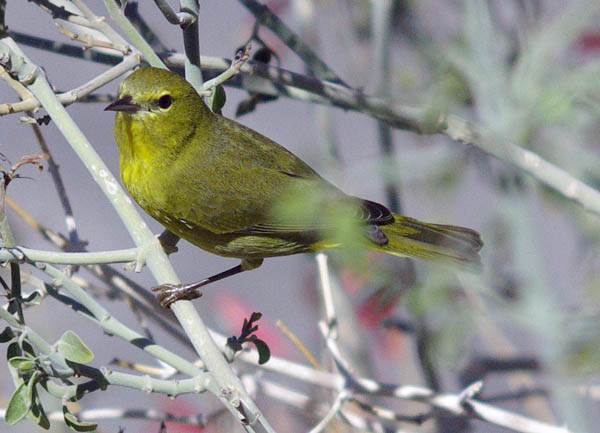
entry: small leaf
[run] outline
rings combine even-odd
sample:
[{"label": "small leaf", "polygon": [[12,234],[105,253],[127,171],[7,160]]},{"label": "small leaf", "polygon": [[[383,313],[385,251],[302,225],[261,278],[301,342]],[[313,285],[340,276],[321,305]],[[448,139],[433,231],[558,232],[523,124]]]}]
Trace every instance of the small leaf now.
[{"label": "small leaf", "polygon": [[98,425],[93,423],[88,423],[81,421],[71,414],[66,406],[63,406],[63,414],[65,422],[69,428],[75,431],[82,432],[86,432],[95,431]]},{"label": "small leaf", "polygon": [[10,327],[7,326],[0,334],[0,343],[5,343],[11,340],[15,337],[15,334]]},{"label": "small leaf", "polygon": [[211,110],[216,113],[220,114],[226,102],[226,94],[224,89],[222,85],[219,85],[214,88],[214,94],[211,99]]},{"label": "small leaf", "polygon": [[93,352],[86,346],[78,335],[71,331],[66,331],[59,340],[57,350],[69,360],[74,362],[83,363],[91,362],[94,358]]},{"label": "small leaf", "polygon": [[26,341],[25,340],[21,341],[17,341],[10,344],[7,349],[7,360],[18,356],[22,356],[26,354],[30,354],[30,357],[35,357],[35,353],[32,346]]},{"label": "small leaf", "polygon": [[[16,387],[17,387],[24,382],[18,370],[14,367],[8,361],[7,366],[12,379]],[[17,342],[12,342],[14,343],[10,343],[7,349],[7,359],[9,360],[13,358],[21,356],[22,352]]]},{"label": "small leaf", "polygon": [[38,381],[41,374],[41,372],[39,371],[34,371],[29,380],[27,383],[27,391],[28,403],[29,401],[28,407],[31,408],[34,399],[33,397],[36,390],[36,385]]},{"label": "small leaf", "polygon": [[36,424],[44,429],[48,430],[50,427],[49,421],[41,404],[38,393],[35,387],[32,394],[32,401],[31,408],[28,415]]},{"label": "small leaf", "polygon": [[33,291],[31,294],[22,300],[22,304],[26,306],[39,305],[41,302],[42,297],[40,292],[38,291]]},{"label": "small leaf", "polygon": [[7,360],[17,356],[21,356],[22,352],[20,347],[18,343],[14,342],[10,344],[9,345],[7,349]]},{"label": "small leaf", "polygon": [[247,340],[252,343],[256,346],[259,356],[259,361],[258,361],[260,365],[264,364],[269,361],[270,357],[270,350],[267,344],[262,340],[253,335]]},{"label": "small leaf", "polygon": [[23,382],[16,390],[11,397],[6,410],[5,417],[5,421],[10,425],[14,425],[26,416],[29,410],[31,402],[29,393],[28,392],[28,386]]},{"label": "small leaf", "polygon": [[262,313],[258,312],[253,312],[251,315],[250,320],[249,318],[250,323],[258,321],[262,316]]},{"label": "small leaf", "polygon": [[[27,340],[23,339],[19,341],[19,345],[21,352],[21,354],[28,354],[32,357],[36,357],[35,352],[33,348],[30,343]],[[24,333],[20,336],[25,336],[26,334]]]},{"label": "small leaf", "polygon": [[35,363],[35,359],[29,357],[21,356],[15,356],[8,360],[10,366],[16,369],[21,373],[25,372],[34,368],[36,364]]}]

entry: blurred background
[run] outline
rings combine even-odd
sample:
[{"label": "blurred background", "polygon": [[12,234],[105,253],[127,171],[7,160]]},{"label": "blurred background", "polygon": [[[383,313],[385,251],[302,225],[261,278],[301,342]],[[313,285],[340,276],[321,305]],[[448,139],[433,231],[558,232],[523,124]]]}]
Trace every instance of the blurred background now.
[{"label": "blurred background", "polygon": [[[342,346],[360,375],[389,383],[424,386],[442,393],[457,393],[476,380],[485,380],[481,400],[550,424],[567,425],[574,431],[597,431],[600,358],[599,217],[538,182],[522,170],[442,134],[422,135],[397,129],[390,130],[391,148],[384,143],[385,130],[368,114],[283,97],[261,104],[237,120],[287,147],[346,193],[399,207],[402,213],[425,221],[469,227],[482,233],[484,274],[464,277],[438,266],[369,254],[365,259],[369,266],[352,267],[333,254],[332,277],[340,289],[338,303]],[[389,83],[385,77],[375,43],[378,26],[377,0],[275,0],[263,2],[296,33],[351,87],[408,106],[430,107],[462,117],[491,132],[501,144],[510,142],[531,150],[591,186],[597,187],[600,156],[597,143],[599,129],[600,25],[597,1],[571,1],[391,1],[385,16],[389,17]],[[314,257],[301,255],[267,260],[260,269],[210,285],[195,305],[209,326],[227,335],[238,334],[243,320],[254,311],[263,312],[258,335],[269,344],[273,355],[306,364],[305,358],[275,325],[281,319],[325,366],[330,360],[316,322],[324,319]],[[41,129],[66,186],[80,238],[91,252],[134,247],[115,211],[52,122]],[[152,364],[154,360],[122,340],[109,335],[49,296],[27,311],[28,324],[52,342],[70,328],[79,334],[95,354],[94,367],[108,366],[114,358]],[[200,1],[200,54],[229,59],[251,36],[256,19],[239,1]],[[59,233],[66,233],[65,216],[49,173],[30,166],[9,186],[8,195],[39,223]],[[169,398],[111,386],[106,392],[89,394],[79,403],[83,409],[112,407],[153,408],[177,414],[211,413],[220,404],[210,396]],[[42,67],[58,92],[76,87],[109,68],[105,65],[21,45],[31,60]],[[112,135],[113,113],[102,111],[107,102],[69,105],[68,111],[117,178],[117,150]],[[8,2],[5,19],[10,31],[76,44],[60,33],[38,2]],[[236,260],[212,256],[182,240],[171,260],[181,280],[189,283],[236,265]],[[19,122],[24,113],[0,116],[0,152],[10,162],[41,150],[30,124]],[[296,409],[258,393],[257,403],[278,431],[308,431],[321,417],[309,408]],[[484,422],[439,415],[421,425],[392,423],[398,431],[439,432],[500,432],[508,430]],[[136,2],[139,13],[167,47],[182,53],[181,31],[168,23],[152,2]],[[280,68],[307,74],[305,64],[268,29],[260,28],[259,38],[277,55]],[[14,212],[7,211],[17,245],[44,250],[56,250]],[[129,419],[101,420],[99,431],[158,431],[160,423]],[[98,295],[99,301],[124,323],[139,330],[139,322],[119,296]],[[267,371],[267,377],[308,394],[319,402],[331,402],[331,394]],[[171,423],[167,431],[241,431],[226,414],[204,429]],[[424,412],[424,405],[375,398],[369,402],[406,415]],[[194,352],[151,324],[156,342],[192,360]],[[234,118],[239,105],[249,97],[245,90],[226,85],[227,101],[222,114]],[[14,388],[4,365],[0,374],[0,407],[6,407]],[[141,273],[124,272],[147,289],[156,283],[145,268]],[[0,432],[36,431],[28,419],[12,427],[0,422]],[[0,103],[16,102],[19,96],[2,83]],[[116,95],[119,79],[100,89],[97,94]],[[87,1],[97,15],[108,16],[102,1]],[[94,285],[103,285],[81,267],[77,275]],[[338,420],[327,431],[352,431]],[[157,235],[163,228],[144,214],[147,223]],[[47,411],[60,410],[60,403],[48,399]],[[48,279],[24,264],[22,271]],[[53,431],[67,430],[55,421]]]}]

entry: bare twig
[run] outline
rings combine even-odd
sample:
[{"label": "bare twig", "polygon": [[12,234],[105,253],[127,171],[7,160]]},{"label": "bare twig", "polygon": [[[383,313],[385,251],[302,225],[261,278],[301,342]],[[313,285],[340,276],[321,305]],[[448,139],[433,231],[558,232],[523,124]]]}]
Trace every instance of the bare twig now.
[{"label": "bare twig", "polygon": [[[122,62],[90,80],[82,85],[67,92],[57,95],[58,100],[65,106],[75,103],[80,98],[90,93],[111,81],[119,77],[139,64],[140,60],[138,56],[134,55],[130,55],[123,58]],[[8,114],[26,111],[34,111],[40,107],[40,102],[36,99],[31,97],[20,102],[8,104],[0,104],[0,116]]]},{"label": "bare twig", "polygon": [[328,331],[326,325],[321,321],[320,329],[338,369],[344,378],[344,388],[349,389],[354,393],[391,396],[401,399],[406,399],[418,401],[429,404],[436,408],[460,417],[475,418],[520,432],[529,433],[566,433],[571,431],[566,427],[558,427],[506,411],[473,399],[481,391],[481,383],[478,382],[466,388],[459,394],[438,394],[424,388],[379,384],[374,381],[355,377],[348,362],[341,354],[337,346],[335,339],[328,337]]},{"label": "bare twig", "polygon": [[59,172],[59,169],[53,158],[49,148],[38,124],[32,124],[33,130],[42,151],[47,156],[48,166],[48,170],[51,176],[56,189],[65,214],[65,221],[71,246],[73,251],[82,251],[83,246],[79,237],[71,203],[66,192],[66,188]]},{"label": "bare twig", "polygon": [[131,47],[126,42],[121,35],[118,34],[111,26],[107,24],[104,17],[97,16],[82,0],[71,0],[74,5],[82,12],[89,24],[81,24],[87,27],[96,30],[103,34],[110,41],[112,46],[110,48],[117,50],[125,54],[131,53]]},{"label": "bare twig", "polygon": [[210,96],[214,91],[215,87],[224,83],[228,80],[237,75],[242,67],[249,59],[249,53],[251,49],[251,44],[247,44],[244,48],[237,53],[231,63],[230,67],[216,77],[205,82],[203,86],[203,92],[200,93],[204,96]]},{"label": "bare twig", "polygon": [[317,254],[316,259],[319,272],[319,279],[323,296],[323,304],[325,309],[325,313],[328,333],[333,339],[337,338],[337,332],[338,328],[337,318],[335,312],[333,296],[327,261],[328,261],[326,253],[321,252]]},{"label": "bare twig", "polygon": [[272,13],[268,7],[255,0],[239,0],[255,17],[261,25],[267,27],[274,33],[307,64],[308,68],[320,79],[347,86],[312,50],[308,45],[307,45],[280,20],[276,15]]},{"label": "bare twig", "polygon": [[[206,415],[201,414],[193,415],[175,415],[171,413],[158,411],[153,408],[127,409],[119,407],[112,408],[107,407],[96,409],[87,409],[79,411],[77,414],[78,419],[89,422],[97,422],[101,420],[113,420],[134,419],[148,421],[157,421],[172,422],[192,426],[206,427],[215,418],[223,414],[223,410],[218,410],[213,413]],[[48,418],[52,421],[64,421],[64,414],[61,410],[48,413]],[[4,415],[0,409],[0,411],[0,417]]]},{"label": "bare twig", "polygon": [[164,0],[153,0],[157,6],[169,23],[176,25],[181,25],[181,17],[177,15],[168,3]]},{"label": "bare twig", "polygon": [[77,33],[71,31],[61,24],[55,21],[55,24],[60,32],[68,37],[73,40],[76,40],[81,42],[86,45],[81,49],[85,50],[92,47],[101,47],[113,49],[119,51],[123,54],[127,54],[127,52],[131,49],[127,46],[123,46],[119,48],[114,46],[113,42],[102,40],[95,38],[91,35],[86,33]]},{"label": "bare twig", "polygon": [[123,12],[117,5],[115,0],[104,0],[105,5],[112,18],[121,28],[127,35],[144,57],[144,59],[154,67],[167,68],[162,61],[154,52],[151,47],[126,17]]},{"label": "bare twig", "polygon": [[183,31],[183,35],[185,58],[185,79],[192,84],[199,93],[203,87],[204,80],[202,75],[199,42],[198,17],[199,11],[199,0],[180,0],[180,6],[182,11],[186,15],[179,21]]},{"label": "bare twig", "polygon": [[327,413],[321,421],[314,427],[308,433],[318,433],[322,432],[333,418],[337,415],[341,408],[343,404],[348,398],[348,394],[345,390],[341,390],[336,397],[333,403],[330,407]]},{"label": "bare twig", "polygon": [[320,364],[298,337],[280,320],[276,321],[276,325],[280,330],[298,349],[304,356],[307,360],[313,367],[313,368],[321,370],[323,368]]}]

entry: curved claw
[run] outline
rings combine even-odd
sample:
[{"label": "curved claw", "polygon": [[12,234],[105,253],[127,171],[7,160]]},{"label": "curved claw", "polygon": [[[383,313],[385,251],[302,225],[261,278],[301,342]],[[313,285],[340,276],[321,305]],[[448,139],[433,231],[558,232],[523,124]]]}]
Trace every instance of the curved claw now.
[{"label": "curved claw", "polygon": [[176,284],[170,284],[166,283],[152,288],[152,291],[159,292],[157,295],[157,299],[163,307],[170,308],[170,305],[175,302],[181,300],[191,300],[196,299],[202,296],[202,292],[200,292],[194,287],[190,287],[190,285]]}]

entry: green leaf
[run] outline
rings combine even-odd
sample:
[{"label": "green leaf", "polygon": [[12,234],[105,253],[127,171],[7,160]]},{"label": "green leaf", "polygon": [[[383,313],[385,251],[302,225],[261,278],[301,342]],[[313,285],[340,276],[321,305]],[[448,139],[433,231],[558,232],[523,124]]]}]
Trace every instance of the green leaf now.
[{"label": "green leaf", "polygon": [[29,418],[33,420],[36,424],[44,429],[48,430],[50,427],[49,421],[41,404],[38,393],[35,387],[32,394],[32,401],[31,408],[28,414]]},{"label": "green leaf", "polygon": [[270,350],[267,344],[262,340],[253,335],[247,340],[252,343],[256,346],[259,356],[259,361],[258,361],[260,365],[264,364],[269,361],[270,357]]},{"label": "green leaf", "polygon": [[0,343],[5,343],[11,340],[15,337],[15,334],[10,327],[7,326],[0,334]]},{"label": "green leaf", "polygon": [[10,344],[7,349],[7,360],[17,356],[23,356],[24,354],[28,354],[35,358],[35,353],[32,346],[26,341],[24,340],[22,341],[17,341]]},{"label": "green leaf", "polygon": [[[32,345],[26,340],[22,339],[24,340],[19,341],[19,345],[21,352],[20,354],[27,354],[31,356],[32,357],[36,357],[35,352]],[[25,334],[20,335],[24,337]]]},{"label": "green leaf", "polygon": [[7,349],[7,360],[17,356],[21,356],[22,352],[18,343],[14,342],[10,344],[9,345]]},{"label": "green leaf", "polygon": [[94,353],[86,346],[78,335],[71,331],[66,331],[62,336],[58,342],[58,347],[57,345],[58,352],[65,356],[65,358],[71,361],[79,363],[90,363],[94,358]]},{"label": "green leaf", "polygon": [[95,431],[97,427],[97,424],[83,422],[78,419],[72,414],[71,414],[66,406],[63,406],[63,414],[65,422],[69,428],[75,431],[80,432],[86,432]]},{"label": "green leaf", "polygon": [[22,383],[15,391],[11,397],[6,410],[5,417],[6,424],[14,425],[26,416],[30,408],[31,402],[30,396],[27,384]]},{"label": "green leaf", "polygon": [[41,304],[41,301],[42,297],[40,292],[38,291],[33,291],[30,295],[22,300],[23,305],[28,306],[37,305]]},{"label": "green leaf", "polygon": [[211,99],[211,110],[216,113],[220,114],[226,102],[226,94],[224,89],[222,85],[219,85],[214,88],[214,94]]},{"label": "green leaf", "polygon": [[15,356],[8,360],[10,366],[16,369],[21,373],[25,372],[34,368],[36,364],[34,359],[29,357],[23,356]]},{"label": "green leaf", "polygon": [[29,380],[27,383],[28,393],[30,403],[30,405],[33,400],[33,395],[35,391],[35,386],[42,372],[38,371],[34,371]]},{"label": "green leaf", "polygon": [[[14,343],[10,343],[7,349],[7,361],[15,357],[21,356],[22,352],[17,342],[12,342]],[[12,379],[16,387],[17,387],[24,382],[17,369],[15,368],[8,361],[7,366]]]}]

